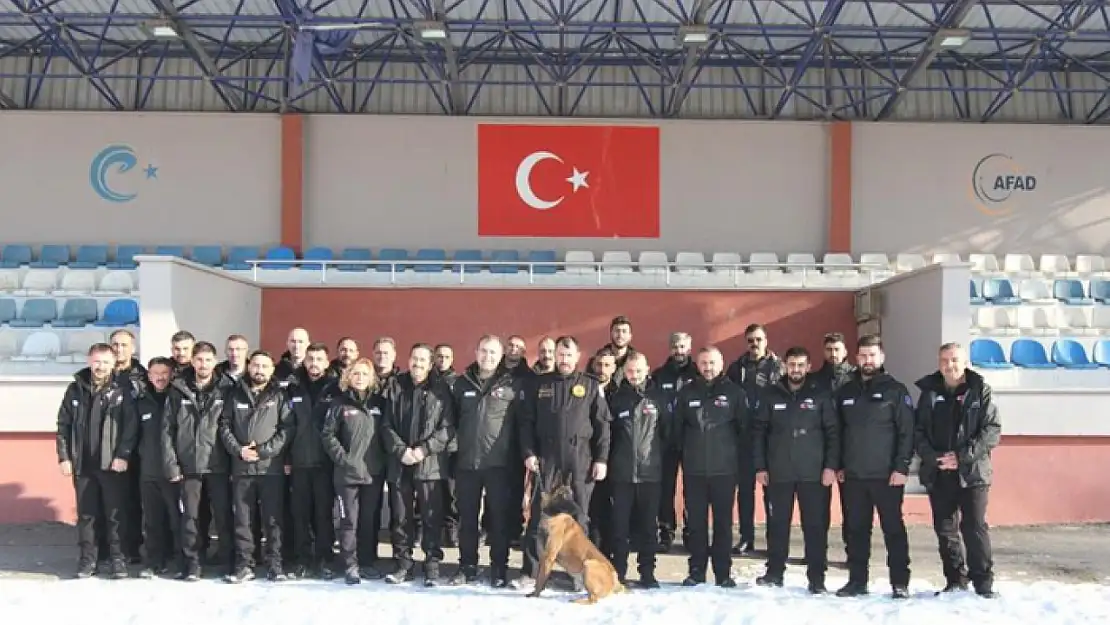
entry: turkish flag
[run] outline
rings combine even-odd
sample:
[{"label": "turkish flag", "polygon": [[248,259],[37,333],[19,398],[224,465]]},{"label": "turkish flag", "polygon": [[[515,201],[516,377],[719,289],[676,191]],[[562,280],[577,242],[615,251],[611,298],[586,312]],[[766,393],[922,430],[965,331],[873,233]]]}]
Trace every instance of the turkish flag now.
[{"label": "turkish flag", "polygon": [[483,236],[547,237],[615,237],[660,238],[660,155],[658,127],[591,125],[571,126],[478,124],[478,235]]}]

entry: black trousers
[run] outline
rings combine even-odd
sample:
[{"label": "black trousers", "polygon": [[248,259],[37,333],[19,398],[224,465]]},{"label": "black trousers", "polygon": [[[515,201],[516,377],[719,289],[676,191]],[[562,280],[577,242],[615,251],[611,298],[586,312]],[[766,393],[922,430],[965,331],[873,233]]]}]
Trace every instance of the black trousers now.
[{"label": "black trousers", "polygon": [[[735,492],[737,488],[735,476],[693,476],[684,474],[683,481],[686,511],[689,529],[686,548],[690,551],[689,568],[691,577],[704,579],[708,561],[711,557],[714,576],[718,581],[728,578],[731,572],[732,526],[732,515]],[[712,507],[712,547],[709,543],[709,511]]]},{"label": "black trousers", "polygon": [[399,481],[390,484],[390,505],[398,522],[392,529],[392,542],[394,554],[402,567],[411,567],[416,540],[417,522],[415,511],[417,505],[420,509],[421,548],[425,555],[425,562],[431,564],[441,562],[444,556],[441,546],[443,523],[443,507],[445,480],[415,480],[409,475],[410,471],[403,469],[403,474]]},{"label": "black trousers", "polygon": [[457,498],[459,513],[459,566],[477,566],[479,557],[480,511],[484,507],[490,527],[488,533],[491,566],[502,571],[508,567],[510,537],[505,530],[511,505],[510,482],[509,470],[501,467],[482,470],[463,470],[456,473]]},{"label": "black trousers", "polygon": [[141,548],[144,542],[143,533],[144,528],[142,499],[141,495],[140,460],[136,455],[128,464],[128,469],[125,473],[128,479],[127,488],[124,504],[125,518],[122,537],[124,554],[129,558],[135,559],[141,556]]},{"label": "black trousers", "polygon": [[[230,485],[228,475],[224,474],[187,475],[181,482],[181,503],[182,517],[181,542],[184,556],[187,566],[199,566],[201,550],[207,542],[207,532],[201,533],[199,519],[202,509],[210,508],[212,522],[215,526],[219,549],[217,565],[223,567],[230,567],[232,563],[232,522]],[[202,506],[202,492],[207,492],[210,506]]]},{"label": "black trousers", "polygon": [[[989,486],[961,487],[958,476],[941,474],[929,490],[929,497],[944,577],[951,582],[969,578],[976,585],[993,584],[993,558],[986,513],[989,496]],[[966,561],[963,555],[966,547]]]},{"label": "black trousers", "polygon": [[847,517],[848,519],[847,504],[847,499],[844,494],[843,482],[838,482],[838,496],[841,513],[841,532],[842,542],[847,553],[848,535],[849,535]]},{"label": "black trousers", "polygon": [[331,468],[294,468],[290,478],[291,486],[290,508],[293,517],[291,539],[290,534],[286,532],[286,542],[293,542],[294,559],[304,566],[315,566],[331,562],[334,539],[332,507],[335,500],[333,481],[333,472]]},{"label": "black trousers", "polygon": [[[744,473],[739,476],[736,492],[736,501],[739,519],[739,540],[737,544],[754,543],[755,525],[755,505],[756,486],[755,476],[754,472]],[[764,488],[763,497],[763,505],[766,519],[770,517],[770,507],[766,491]],[[769,540],[769,531],[765,531],[765,539]]]},{"label": "black trousers", "polygon": [[847,549],[848,557],[849,580],[865,584],[869,579],[869,563],[871,552],[871,539],[874,515],[877,510],[887,552],[887,561],[891,586],[908,586],[910,579],[910,559],[907,534],[902,508],[905,487],[890,486],[887,479],[865,480],[848,478],[843,484],[848,516],[849,538]]},{"label": "black trousers", "polygon": [[144,480],[140,484],[144,540],[146,555],[145,563],[147,567],[154,569],[166,567],[178,562],[182,558],[181,543],[181,484],[163,480]]},{"label": "black trousers", "polygon": [[654,572],[658,547],[658,514],[662,489],[660,482],[643,482],[639,483],[612,483],[613,508],[611,517],[613,538],[613,563],[620,576],[624,577],[627,571],[628,558],[633,545],[633,536],[638,556],[637,564],[641,576]]},{"label": "black trousers", "polygon": [[108,552],[100,555],[115,560],[124,558],[122,539],[126,501],[129,488],[129,478],[126,473],[118,473],[109,471],[91,470],[74,477],[74,483],[77,513],[77,538],[80,560],[88,562],[96,562],[98,558],[97,519],[104,519],[104,538]]},{"label": "black trousers", "polygon": [[457,536],[459,529],[459,520],[460,514],[458,509],[456,476],[457,454],[450,454],[449,459],[449,469],[448,474],[450,477],[446,479],[443,491],[444,495],[443,507],[444,511],[444,532]]},{"label": "black trousers", "polygon": [[[529,519],[522,544],[523,552],[522,575],[532,577],[537,570],[540,556],[539,527],[539,522],[541,514],[541,495],[543,490],[537,475],[533,475],[534,484],[531,490]],[[586,480],[589,470],[589,465],[571,473],[571,480],[572,496],[582,515],[577,519],[588,535],[590,526],[588,514],[589,506],[595,482]]]},{"label": "black trousers", "polygon": [[507,511],[506,530],[510,542],[520,539],[525,531],[524,503],[526,479],[526,471],[520,463],[509,470],[509,494],[511,505]]},{"label": "black trousers", "polygon": [[789,552],[791,527],[796,497],[800,513],[808,578],[810,582],[823,584],[827,567],[828,528],[831,502],[831,488],[816,482],[773,482],[763,489],[770,508],[768,527],[768,550],[767,573],[771,576],[783,577]]},{"label": "black trousers", "polygon": [[[371,565],[377,556],[378,537],[376,533],[380,525],[384,478],[373,478],[372,484],[342,485],[336,487],[338,506],[340,560],[345,570],[357,569],[361,563]],[[367,555],[368,559],[362,560]]]},{"label": "black trousers", "polygon": [[589,536],[592,542],[609,558],[613,558],[613,533],[612,528],[613,498],[611,482],[607,479],[595,482],[589,505],[590,532]]},{"label": "black trousers", "polygon": [[286,490],[286,480],[284,475],[258,475],[256,476],[234,476],[231,481],[234,523],[235,556],[237,567],[253,567],[256,563],[254,558],[256,543],[253,527],[253,519],[256,508],[261,512],[262,528],[266,538],[265,551],[266,563],[272,567],[279,567],[282,562],[282,521],[285,508]]},{"label": "black trousers", "polygon": [[662,480],[660,484],[660,506],[658,514],[658,528],[660,540],[673,541],[677,528],[675,498],[678,480],[678,474],[681,464],[681,452],[674,450],[666,450],[663,455],[663,467]]}]

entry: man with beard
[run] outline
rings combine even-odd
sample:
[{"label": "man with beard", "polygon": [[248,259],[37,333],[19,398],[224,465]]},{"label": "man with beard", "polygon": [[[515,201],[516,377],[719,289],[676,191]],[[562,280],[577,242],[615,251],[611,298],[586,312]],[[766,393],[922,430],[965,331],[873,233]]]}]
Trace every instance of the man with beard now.
[{"label": "man with beard", "polygon": [[433,586],[438,582],[443,554],[440,544],[448,447],[454,436],[454,412],[450,389],[441,381],[431,377],[433,350],[428,344],[416,344],[410,351],[409,370],[396,376],[382,394],[387,405],[390,422],[385,434],[385,448],[392,456],[389,471],[391,506],[398,522],[393,532],[393,547],[398,569],[386,577],[387,582],[394,584],[415,579],[413,552],[416,540],[416,521],[414,507],[418,505],[421,511],[421,548],[425,555],[424,570],[424,586]]},{"label": "man with beard", "polygon": [[873,519],[877,510],[887,552],[887,561],[893,598],[901,599],[909,598],[910,558],[902,507],[905,487],[914,451],[914,416],[912,399],[905,386],[887,373],[883,367],[885,357],[880,336],[867,334],[857,341],[857,373],[835,394],[842,431],[842,470],[839,475],[847,507],[849,582],[836,592],[841,597],[867,595]]},{"label": "man with beard", "polygon": [[211,343],[203,341],[193,345],[191,363],[184,373],[170,383],[163,420],[162,449],[166,479],[180,484],[182,517],[181,541],[185,564],[181,577],[187,581],[200,580],[200,558],[204,544],[198,519],[201,512],[201,489],[208,492],[219,545],[217,561],[219,567],[228,572],[232,566],[231,501],[229,486],[229,456],[219,439],[218,426],[224,409],[225,393],[229,385],[228,378],[217,378],[214,374],[216,362],[216,349]]},{"label": "man with beard", "polygon": [[[683,586],[697,586],[706,582],[706,566],[711,557],[716,584],[723,588],[734,588],[736,584],[731,575],[732,514],[738,468],[752,459],[744,456],[747,446],[742,444],[750,425],[747,400],[742,388],[723,374],[723,357],[717,347],[704,347],[699,351],[696,361],[699,377],[680,391],[675,404],[675,426],[681,442],[685,507],[690,530],[687,545],[690,552],[688,577],[683,581]],[[709,511],[712,507],[712,548],[709,544]]]},{"label": "man with beard", "polygon": [[141,472],[140,498],[143,512],[146,554],[145,566],[139,577],[151,578],[165,574],[173,564],[181,573],[182,565],[180,534],[181,512],[178,505],[181,499],[179,485],[171,482],[165,478],[161,439],[166,395],[174,365],[172,359],[159,357],[151,360],[146,370],[148,379],[136,401],[139,424],[139,441],[137,447]]},{"label": "man with beard", "polygon": [[[129,489],[124,499],[124,508],[125,518],[122,528],[123,547],[127,559],[134,563],[141,562],[141,547],[143,543],[143,521],[140,491],[141,471],[138,457],[129,463],[127,472]],[[110,335],[109,340],[116,362],[114,374],[118,379],[120,386],[127,390],[129,400],[133,400],[141,394],[146,384],[146,370],[138,360],[134,358],[135,337],[128,329],[118,329]],[[104,519],[97,519],[97,538],[101,553],[107,554],[105,531],[106,523]]]},{"label": "man with beard", "polygon": [[[631,321],[623,315],[612,319],[610,325],[610,342],[601,349],[608,349],[613,356],[615,366],[612,374],[615,384],[619,384],[623,371],[624,364],[628,354],[636,351],[631,345],[632,334]],[[587,364],[587,371],[595,372],[594,361],[597,357],[596,353]]]},{"label": "man with beard", "polygon": [[337,351],[336,358],[332,360],[329,366],[329,375],[337,379],[341,378],[346,369],[359,359],[360,353],[358,344],[352,337],[344,337],[338,340],[336,347]]},{"label": "man with beard", "polygon": [[292,381],[297,370],[302,364],[311,341],[307,330],[298,327],[291,330],[287,336],[286,351],[282,354],[273,375],[283,389]]},{"label": "man with beard", "polygon": [[556,369],[555,355],[556,353],[556,341],[550,337],[545,336],[537,343],[537,357],[532,367],[533,373],[538,374],[553,373]]},{"label": "man with beard", "polygon": [[488,513],[490,553],[490,582],[494,588],[507,586],[509,542],[505,527],[511,505],[509,472],[519,467],[515,442],[516,413],[519,408],[519,396],[525,383],[500,364],[502,357],[502,345],[499,337],[488,335],[480,339],[475,353],[476,359],[456,381],[453,391],[453,400],[457,417],[456,436],[458,450],[456,479],[459,511],[460,570],[450,583],[457,585],[475,582],[478,576],[479,511],[483,502]]},{"label": "man with beard", "polygon": [[[651,377],[665,397],[665,401],[669,409],[673,409],[674,403],[680,390],[697,378],[698,372],[691,358],[692,338],[687,332],[675,332],[670,335],[670,356],[666,362],[652,373]],[[659,543],[661,552],[669,552],[672,546],[677,525],[675,499],[678,473],[681,455],[676,437],[671,437],[669,446],[664,450],[661,484],[659,520]],[[684,543],[688,533],[684,523],[683,538]]]},{"label": "man with beard", "polygon": [[803,347],[791,347],[785,354],[785,378],[765,387],[753,424],[753,449],[757,480],[764,488],[770,503],[771,514],[768,520],[768,557],[766,573],[755,581],[762,586],[782,586],[788,555],[795,496],[800,510],[809,593],[824,595],[827,551],[827,538],[831,488],[839,468],[840,446],[839,421],[829,392],[822,384],[809,379],[809,354]]},{"label": "man with beard", "polygon": [[371,359],[374,365],[376,374],[380,385],[383,389],[389,381],[401,371],[396,366],[396,344],[394,339],[388,336],[376,339],[372,347]]},{"label": "man with beard", "polygon": [[[447,470],[447,478],[444,490],[444,544],[448,547],[458,547],[459,533],[459,513],[457,505],[457,497],[455,475],[456,453],[456,442],[452,441],[449,451],[449,458]],[[432,375],[446,384],[451,390],[459,376],[453,368],[454,357],[453,349],[449,344],[437,344],[434,349]]]},{"label": "man with beard", "polygon": [[282,557],[282,522],[286,489],[285,476],[287,472],[285,448],[292,427],[290,405],[279,385],[273,380],[274,360],[267,352],[255,351],[248,360],[248,376],[229,390],[219,428],[220,439],[231,459],[231,486],[233,503],[236,562],[235,572],[225,579],[231,583],[241,583],[253,579],[255,540],[253,535],[252,520],[256,507],[260,509],[266,540],[269,581],[285,581]]},{"label": "man with beard", "polygon": [[[590,538],[608,558],[613,559],[613,541],[611,520],[613,508],[612,491],[610,483],[607,479],[595,482],[590,501],[589,515],[590,519]],[[617,356],[609,346],[600,349],[590,361],[591,373],[598,379],[602,393],[608,400],[617,389],[620,379],[616,374],[617,366]],[[631,352],[625,352],[626,357]]]},{"label": "man with beard", "polygon": [[192,352],[196,343],[196,339],[192,333],[183,330],[175,333],[171,336],[171,356],[175,363],[174,377],[181,375],[190,367],[192,356]]},{"label": "man with beard", "polygon": [[56,443],[57,458],[62,475],[73,480],[78,518],[78,545],[80,553],[77,571],[77,578],[91,577],[96,572],[97,554],[96,524],[98,517],[107,520],[105,530],[111,578],[120,580],[128,575],[121,540],[124,500],[128,491],[126,471],[137,441],[138,425],[128,387],[120,387],[119,378],[113,375],[116,363],[111,347],[103,342],[89,347],[87,367],[77,372],[66,390],[58,411]]},{"label": "man with beard", "polygon": [[[850,380],[855,370],[854,366],[848,361],[844,335],[838,332],[825,334],[823,342],[824,350],[824,362],[821,369],[809,376],[813,381],[827,389],[834,394],[846,383]],[[845,520],[847,516],[843,491],[841,489],[838,496],[841,512],[841,534],[843,543],[847,550],[848,535],[847,524]]]},{"label": "man with beard", "polygon": [[[555,372],[539,375],[526,390],[520,417],[520,441],[525,467],[538,481],[533,490],[530,518],[526,532],[524,561],[521,578],[515,583],[522,588],[535,583],[531,578],[538,567],[537,536],[539,529],[541,491],[544,485],[554,484],[555,476],[559,475],[570,481],[573,499],[583,512],[587,511],[595,482],[606,479],[610,440],[610,413],[599,383],[595,377],[575,370],[580,358],[579,344],[573,336],[563,336],[555,341]],[[589,519],[585,517],[577,519],[585,529],[589,530]]]},{"label": "man with beard", "polygon": [[296,561],[293,571],[294,577],[301,578],[310,575],[329,580],[332,576],[330,564],[334,539],[332,507],[335,495],[333,485],[333,469],[324,449],[321,434],[327,410],[332,397],[338,393],[337,380],[330,375],[328,348],[322,343],[314,343],[308,346],[302,366],[295,372],[293,384],[286,388],[292,410],[292,440],[289,446],[289,463],[292,467],[290,501],[292,524],[284,538],[293,542],[292,552]]},{"label": "man with beard", "polygon": [[503,364],[506,369],[515,376],[525,376],[531,372],[526,360],[527,348],[524,338],[519,335],[514,335],[509,336],[506,342]]},{"label": "man with beard", "polygon": [[225,361],[219,363],[216,368],[216,375],[229,377],[231,382],[237,382],[247,374],[247,365],[249,350],[248,340],[242,335],[234,334],[227,337],[225,345]]},{"label": "man with beard", "polygon": [[[939,594],[965,590],[970,579],[978,595],[989,598],[995,597],[992,554],[986,510],[993,473],[991,453],[1001,440],[1001,423],[997,407],[992,401],[992,389],[981,375],[968,369],[966,354],[962,346],[956,343],[946,343],[939,348],[939,370],[917,381],[917,385],[921,390],[916,417],[916,450],[921,459],[919,473],[920,481],[928,490],[946,585]],[[963,552],[966,544],[966,561]]]}]

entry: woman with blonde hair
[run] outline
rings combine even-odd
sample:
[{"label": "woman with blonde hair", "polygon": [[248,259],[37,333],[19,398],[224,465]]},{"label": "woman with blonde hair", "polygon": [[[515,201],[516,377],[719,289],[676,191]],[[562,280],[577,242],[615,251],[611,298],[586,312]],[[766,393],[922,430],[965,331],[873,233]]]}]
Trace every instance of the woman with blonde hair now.
[{"label": "woman with blonde hair", "polygon": [[362,577],[378,580],[383,575],[369,562],[359,563],[358,553],[377,554],[377,520],[380,514],[387,457],[382,441],[382,430],[386,427],[388,406],[378,393],[378,380],[373,363],[368,358],[360,358],[345,370],[339,382],[340,392],[330,403],[322,432],[324,449],[334,463],[334,483],[339,503],[339,532],[340,556],[348,584],[359,584]]}]

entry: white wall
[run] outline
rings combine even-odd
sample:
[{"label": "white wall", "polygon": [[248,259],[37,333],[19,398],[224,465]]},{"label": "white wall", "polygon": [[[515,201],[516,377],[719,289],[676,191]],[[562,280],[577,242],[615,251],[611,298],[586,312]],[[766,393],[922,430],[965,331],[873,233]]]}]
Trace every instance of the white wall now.
[{"label": "white wall", "polygon": [[171,335],[180,330],[188,330],[198,339],[212,342],[221,354],[226,337],[231,334],[244,334],[252,347],[259,344],[260,337],[262,289],[248,279],[180,259],[155,256],[138,256],[142,289],[140,299],[140,352],[145,361],[159,355],[170,356]]},{"label": "white wall", "polygon": [[72,375],[45,376],[9,375],[0,377],[0,395],[3,399],[3,408],[0,412],[0,433],[35,433],[56,431],[56,423],[58,407],[67,386],[73,379]]},{"label": "white wall", "polygon": [[[0,219],[5,225],[1,235],[5,243],[132,244],[275,244],[280,238],[280,119],[274,115],[68,113],[64,112],[1,112],[0,137],[5,148],[0,154],[0,186],[4,191],[4,201],[0,203]],[[137,194],[130,202],[116,203],[103,200],[94,189],[93,162],[98,153],[111,145],[127,145],[135,156],[135,165],[124,173],[115,166],[105,167],[103,181],[120,194]],[[143,172],[149,165],[157,168],[153,179]]]},{"label": "white wall", "polygon": [[[947,252],[1092,253],[1110,253],[1110,179],[1106,175],[1106,158],[1110,151],[1110,128],[1087,126],[862,123],[853,125],[853,247],[855,252]],[[997,175],[1032,176],[1036,181],[1035,189],[1008,193],[992,188]],[[985,184],[992,199],[1005,201],[979,201],[975,190]]]}]

